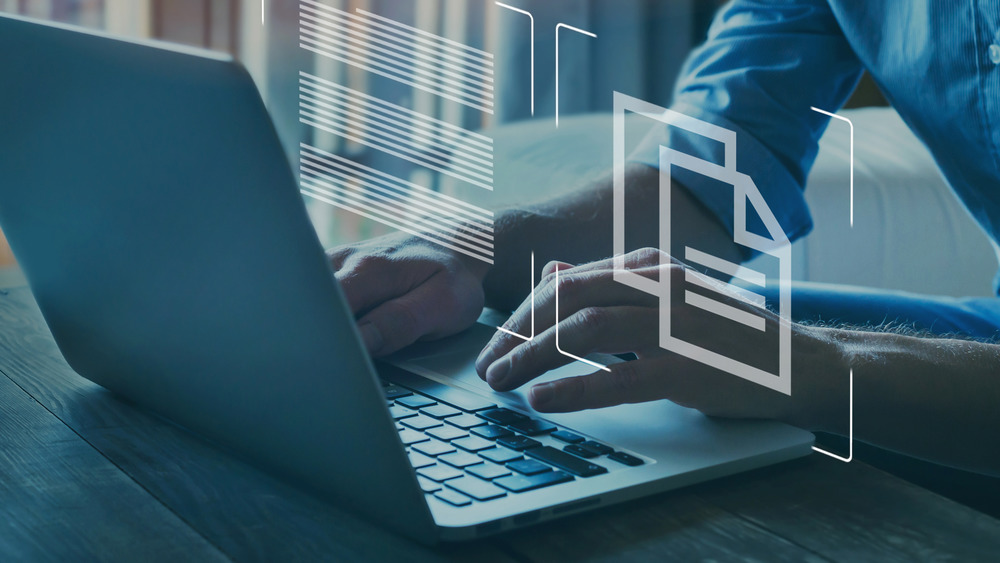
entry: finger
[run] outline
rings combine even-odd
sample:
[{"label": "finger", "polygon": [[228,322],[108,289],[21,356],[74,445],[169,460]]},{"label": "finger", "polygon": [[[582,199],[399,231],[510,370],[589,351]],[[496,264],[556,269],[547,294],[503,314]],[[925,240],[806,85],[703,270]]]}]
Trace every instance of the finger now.
[{"label": "finger", "polygon": [[402,296],[424,283],[433,275],[433,271],[412,265],[403,266],[399,262],[380,255],[366,254],[355,260],[347,262],[344,267],[336,272],[336,277],[353,313],[357,315],[381,304]]},{"label": "finger", "polygon": [[609,365],[609,371],[601,370],[588,375],[566,378],[533,386],[529,393],[529,402],[534,409],[541,412],[568,412],[607,407],[627,403],[643,402],[659,398],[657,380],[666,376],[662,372],[662,366],[650,361],[637,360]]},{"label": "finger", "polygon": [[576,360],[565,353],[581,356],[596,352],[611,353],[634,352],[657,346],[658,312],[656,308],[624,306],[620,307],[591,307],[580,310],[560,324],[557,343],[555,327],[544,332],[531,341],[523,343],[493,363],[487,370],[486,381],[496,391],[509,391],[551,370]]},{"label": "finger", "polygon": [[[658,298],[616,282],[612,270],[591,271],[575,268],[565,271],[559,270],[559,317],[566,318],[587,307],[606,307],[632,305],[643,307],[658,307]],[[481,353],[476,363],[477,372],[483,380],[490,365],[524,342],[528,337],[542,333],[554,325],[556,305],[555,284],[551,283],[535,290],[534,301],[529,297],[518,308],[497,332]],[[651,277],[657,275],[657,267],[634,270],[638,274]]]},{"label": "finger", "polygon": [[[563,318],[588,305],[600,306],[631,303],[639,305],[656,306],[649,299],[648,294],[629,289],[620,284],[607,285],[608,280],[613,279],[614,257],[574,267],[563,261],[550,261],[544,266],[542,279],[531,295],[517,309],[481,352],[476,362],[477,372],[481,379],[486,380],[486,371],[491,363],[521,343],[551,326],[555,318],[555,297],[554,284],[556,269],[560,272],[560,293],[575,292],[577,286],[588,285],[584,280],[565,279],[578,274],[604,272],[604,288],[611,287],[610,291],[599,292],[600,301],[587,304],[584,300],[594,297],[582,296],[571,300],[568,307],[560,303]],[[654,248],[643,248],[624,255],[625,268],[655,280],[663,264],[680,265],[665,253]]]},{"label": "finger", "polygon": [[[564,313],[563,302],[568,303],[569,307],[564,309],[567,315],[590,303],[574,306],[575,298],[586,299],[591,292],[585,290],[593,276],[601,278],[605,288],[612,287],[608,282],[613,281],[616,268],[613,257],[602,260],[569,268],[560,267],[557,276],[555,265],[566,265],[562,262],[550,262],[544,269],[542,279],[535,290],[536,318],[554,318],[555,300],[555,279],[560,279],[560,311]],[[624,268],[636,274],[655,280],[659,279],[660,272],[664,269],[674,269],[683,268],[682,264],[665,253],[653,248],[644,248],[624,255]],[[615,283],[613,287],[624,289],[613,296],[620,297],[627,295],[633,299],[647,299],[633,303],[639,305],[652,305],[649,294],[641,291],[629,289],[623,284]],[[523,310],[528,304],[526,300],[515,313],[519,320]],[[578,290],[583,291],[580,296],[575,295]]]},{"label": "finger", "polygon": [[415,289],[379,305],[358,320],[358,327],[367,349],[374,356],[381,356],[393,353],[423,338],[438,338],[457,332],[472,322],[482,307],[481,301],[477,303],[447,291],[442,291],[437,279],[433,278]]},{"label": "finger", "polygon": [[543,278],[554,273],[557,269],[561,271],[570,269],[574,267],[573,265],[565,262],[559,261],[549,261],[543,268],[541,274]]},{"label": "finger", "polygon": [[[683,264],[665,252],[655,248],[646,247],[625,254],[622,258],[623,267],[628,270],[659,266],[678,265]],[[569,266],[566,262],[554,261],[548,263],[543,269],[542,274],[543,278],[553,274],[557,264],[560,271],[571,269],[576,272],[615,269],[616,257],[610,257],[604,259],[568,268],[564,266]]]},{"label": "finger", "polygon": [[[488,344],[483,349],[475,362],[477,373],[480,378],[485,381],[486,370],[489,366],[498,356],[494,349],[502,349],[504,353],[520,343],[532,339],[535,333],[534,316],[534,298],[540,286],[534,286],[530,296],[524,300],[507,321],[496,331]],[[557,270],[565,270],[573,268],[571,264],[559,261],[549,261],[542,269],[542,280]]]},{"label": "finger", "polygon": [[346,261],[351,255],[353,252],[353,248],[346,245],[326,250],[327,257],[331,265],[332,269],[336,272],[343,268]]}]

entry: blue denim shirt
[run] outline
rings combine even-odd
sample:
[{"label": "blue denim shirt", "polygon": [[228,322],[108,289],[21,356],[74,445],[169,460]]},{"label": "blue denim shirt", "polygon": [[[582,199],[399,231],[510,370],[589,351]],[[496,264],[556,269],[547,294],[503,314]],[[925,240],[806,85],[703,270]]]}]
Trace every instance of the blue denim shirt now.
[{"label": "blue denim shirt", "polygon": [[[734,0],[718,13],[705,44],[690,55],[678,83],[672,109],[737,131],[737,169],[751,176],[791,240],[808,232],[813,225],[802,192],[829,118],[809,109],[812,105],[832,112],[843,105],[866,68],[905,121],[928,147],[952,187],[993,241],[1000,241],[1000,0]],[[658,167],[659,145],[671,146],[717,162],[719,146],[686,137],[669,127],[654,129],[630,159]],[[732,195],[687,183],[692,193],[732,230]]]}]

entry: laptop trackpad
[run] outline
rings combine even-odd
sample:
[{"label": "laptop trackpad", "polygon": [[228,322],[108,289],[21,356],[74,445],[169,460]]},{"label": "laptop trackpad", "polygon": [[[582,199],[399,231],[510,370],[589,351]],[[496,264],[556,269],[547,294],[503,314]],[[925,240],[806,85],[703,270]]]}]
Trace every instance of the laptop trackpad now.
[{"label": "laptop trackpad", "polygon": [[[495,331],[494,327],[478,323],[462,333],[442,340],[417,344],[389,359],[389,363],[431,380],[468,390],[498,404],[534,413],[527,400],[527,394],[533,384],[592,373],[596,368],[576,361],[546,373],[518,389],[508,392],[494,392],[478,375],[475,369],[475,360]],[[540,417],[567,428],[581,432],[595,438],[640,451],[651,452],[663,447],[665,435],[678,434],[690,436],[693,428],[707,424],[713,427],[711,420],[695,411],[662,400],[647,403],[624,405],[602,409],[560,414],[538,413]],[[602,359],[620,361],[608,355]],[[659,431],[649,432],[654,425]]]},{"label": "laptop trackpad", "polygon": [[[687,454],[678,458],[671,456],[678,470],[690,464],[695,466],[709,461],[717,463],[768,450],[786,447],[790,443],[811,441],[811,434],[773,421],[754,421],[715,419],[665,400],[645,402],[600,409],[558,414],[540,413],[539,417],[605,442],[659,459],[667,452]],[[502,393],[495,392],[479,377],[475,369],[475,359],[497,329],[478,323],[463,333],[435,342],[420,343],[388,359],[390,363],[425,378],[476,393],[492,402],[534,413],[528,403],[526,394],[533,384],[568,377],[593,373],[596,368],[576,361],[545,374],[516,390]],[[620,361],[609,355],[600,359]]]},{"label": "laptop trackpad", "polygon": [[[500,393],[492,390],[478,375],[475,369],[475,361],[481,351],[496,331],[493,327],[477,323],[458,335],[436,341],[418,343],[388,359],[390,363],[411,371],[425,377],[467,389],[486,396],[496,402],[523,409],[531,410],[527,400],[527,393],[532,385],[561,378],[591,373],[596,369],[591,366],[571,360],[568,365],[549,372],[513,391]],[[620,361],[615,358],[608,356],[611,360]]]}]

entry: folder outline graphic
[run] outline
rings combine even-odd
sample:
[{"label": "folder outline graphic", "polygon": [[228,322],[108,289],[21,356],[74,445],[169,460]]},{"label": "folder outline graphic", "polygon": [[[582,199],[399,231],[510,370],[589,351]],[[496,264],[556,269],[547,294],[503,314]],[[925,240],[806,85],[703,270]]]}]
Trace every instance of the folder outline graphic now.
[{"label": "folder outline graphic", "polygon": [[[659,341],[662,348],[782,393],[791,395],[791,297],[791,250],[789,240],[752,178],[736,170],[736,133],[723,127],[694,118],[615,91],[614,96],[614,279],[620,283],[659,297]],[[652,280],[625,269],[625,112],[633,112],[721,143],[724,148],[724,162],[720,165],[665,146],[660,146],[660,228],[659,247],[667,252],[671,247],[671,167],[682,168],[731,186],[733,190],[734,243],[777,258],[779,285],[778,312],[778,371],[772,373],[679,338],[672,332],[671,313],[672,276],[660,276],[660,280]],[[764,317],[688,290],[685,294],[685,303],[760,330],[775,330],[764,326]],[[767,278],[760,273],[691,248],[687,248],[682,260],[697,263],[753,285],[763,286]],[[693,273],[686,275],[686,282],[716,291],[758,307],[764,305],[755,294],[710,277]],[[756,211],[768,233],[767,237],[749,231],[746,224],[747,202]]]}]

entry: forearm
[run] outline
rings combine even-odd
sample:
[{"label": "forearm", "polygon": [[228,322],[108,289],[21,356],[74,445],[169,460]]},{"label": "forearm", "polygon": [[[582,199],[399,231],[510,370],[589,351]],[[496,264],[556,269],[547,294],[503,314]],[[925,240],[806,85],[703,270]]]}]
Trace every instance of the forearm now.
[{"label": "forearm", "polygon": [[[829,366],[848,366],[854,373],[854,438],[877,446],[963,469],[1000,476],[1000,452],[993,434],[1000,425],[1000,346],[963,340],[918,338],[896,334],[840,330],[832,332],[842,362],[829,362]],[[824,395],[807,424],[813,429],[847,435],[848,371],[816,366],[821,371],[804,369],[799,377],[816,376],[825,380],[821,385]]]},{"label": "forearm", "polygon": [[[484,282],[488,305],[508,311],[516,307],[529,292],[529,255],[535,253],[535,270],[531,279],[538,280],[542,269],[548,261],[557,260],[577,264],[595,261],[613,255],[614,191],[613,180],[609,176],[584,188],[539,204],[501,212],[496,221],[495,246],[495,264],[490,270]],[[682,187],[675,184],[670,200],[674,209],[673,249],[669,249],[676,257],[682,248],[696,241],[699,248],[735,262],[740,262],[740,255],[723,225]],[[659,231],[662,220],[659,216],[659,170],[640,164],[627,166],[625,188],[626,214],[626,250],[659,246]]]}]

